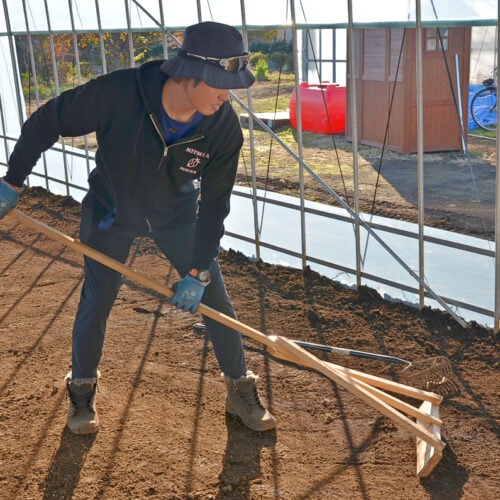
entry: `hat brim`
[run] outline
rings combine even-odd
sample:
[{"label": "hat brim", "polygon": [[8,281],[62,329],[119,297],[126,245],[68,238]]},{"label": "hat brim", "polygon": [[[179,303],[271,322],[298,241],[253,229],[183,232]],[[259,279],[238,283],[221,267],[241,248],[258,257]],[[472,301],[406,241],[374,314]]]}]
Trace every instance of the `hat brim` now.
[{"label": "hat brim", "polygon": [[255,82],[255,78],[248,68],[235,73],[229,72],[212,64],[176,56],[166,61],[161,65],[161,70],[169,76],[177,78],[198,78],[204,81],[208,85],[214,88],[227,89],[235,89],[248,88]]}]

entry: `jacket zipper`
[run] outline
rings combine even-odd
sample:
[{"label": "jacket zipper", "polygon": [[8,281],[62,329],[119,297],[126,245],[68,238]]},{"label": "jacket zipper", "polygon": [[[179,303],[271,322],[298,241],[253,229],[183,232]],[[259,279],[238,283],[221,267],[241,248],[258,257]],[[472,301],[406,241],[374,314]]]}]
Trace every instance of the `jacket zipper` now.
[{"label": "jacket zipper", "polygon": [[[202,134],[176,143],[171,145],[172,146],[167,146],[162,131],[156,121],[153,114],[150,112],[149,116],[155,129],[159,136],[164,148],[162,157],[156,170],[160,169],[163,162],[163,159],[167,157],[169,148],[176,146],[190,143],[198,141],[204,138]],[[144,217],[145,221],[148,228],[148,232],[151,233],[152,231],[152,226],[148,218]]]},{"label": "jacket zipper", "polygon": [[158,171],[162,164],[164,158],[167,157],[169,149],[173,147],[187,144],[199,141],[205,137],[202,135],[195,136],[184,140],[181,140],[169,146],[165,142],[164,136],[155,119],[154,118],[153,114],[150,113],[150,118],[162,142],[164,148],[162,158],[157,168]]},{"label": "jacket zipper", "polygon": [[[149,116],[152,123],[154,127],[162,142],[164,150],[162,156],[165,157],[167,156],[168,148],[168,147],[165,142],[163,134],[156,121],[152,113],[150,113]],[[161,162],[160,160],[160,164],[161,166]]]}]

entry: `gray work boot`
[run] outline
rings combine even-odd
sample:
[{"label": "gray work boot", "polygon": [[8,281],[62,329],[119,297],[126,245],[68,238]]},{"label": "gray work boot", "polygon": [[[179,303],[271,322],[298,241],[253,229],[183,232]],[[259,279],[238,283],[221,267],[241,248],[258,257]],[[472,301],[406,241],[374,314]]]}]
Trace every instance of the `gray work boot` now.
[{"label": "gray work boot", "polygon": [[257,390],[256,382],[258,378],[254,373],[248,370],[246,374],[237,379],[233,379],[223,375],[226,382],[227,389],[226,408],[226,412],[232,415],[239,417],[244,424],[249,428],[256,431],[267,431],[275,428],[276,422],[272,414],[264,408],[260,401]]},{"label": "gray work boot", "polygon": [[70,431],[75,434],[92,434],[98,432],[99,428],[99,421],[95,404],[95,396],[97,388],[97,382],[98,378],[85,379],[72,381],[71,372],[69,372],[65,378],[68,398],[69,398],[69,406],[67,418],[67,425]]}]

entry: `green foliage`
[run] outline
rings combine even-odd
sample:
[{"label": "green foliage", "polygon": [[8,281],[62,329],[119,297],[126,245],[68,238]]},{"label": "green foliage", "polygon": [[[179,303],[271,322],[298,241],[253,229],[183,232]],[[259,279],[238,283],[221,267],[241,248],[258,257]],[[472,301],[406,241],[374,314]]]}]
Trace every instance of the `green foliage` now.
[{"label": "green foliage", "polygon": [[281,34],[281,40],[278,39],[279,35],[278,31],[274,30],[264,32],[260,31],[256,32],[252,32],[252,39],[250,43],[250,49],[251,53],[267,55],[268,69],[292,72],[293,70],[293,48],[291,42],[286,41]]},{"label": "green foliage", "polygon": [[92,78],[92,69],[91,65],[89,61],[81,61],[80,64],[80,69],[81,75],[83,80],[86,80]]},{"label": "green foliage", "polygon": [[293,54],[289,52],[280,52],[276,51],[271,53],[269,58],[272,63],[272,69],[274,70],[289,71],[287,72],[293,71]]},{"label": "green foliage", "polygon": [[259,59],[254,71],[255,76],[258,82],[259,81],[264,81],[269,79],[269,70],[267,60],[264,58],[260,58],[262,59]]},{"label": "green foliage", "polygon": [[72,83],[76,84],[78,80],[78,77],[75,65],[70,61],[62,61],[58,66],[58,75],[60,80],[63,84],[68,83]]},{"label": "green foliage", "polygon": [[260,52],[254,52],[250,54],[250,65],[253,69],[254,75],[258,81],[268,80],[269,70],[268,58],[267,54]]},{"label": "green foliage", "polygon": [[[21,73],[21,80],[23,91],[24,96],[27,101],[31,100],[36,98],[36,91],[35,91],[33,78],[31,76],[28,72]],[[38,81],[38,88],[37,88],[39,99],[43,100],[53,96],[54,94],[53,88],[47,85],[42,82]]]},{"label": "green foliage", "polygon": [[496,138],[496,131],[488,131],[478,128],[477,128],[472,131],[472,133],[473,135],[481,137],[492,138]]},{"label": "green foliage", "polygon": [[134,43],[135,51],[134,62],[137,64],[141,64],[150,60],[157,59],[163,59],[163,47],[162,40],[159,33],[146,33],[142,34],[138,34],[134,36]]},{"label": "green foliage", "polygon": [[[37,91],[41,100],[56,96],[55,84],[54,69],[56,70],[60,90],[73,87],[78,84],[78,74],[75,56],[74,37],[69,33],[58,33],[52,39],[47,34],[32,34],[30,41],[26,35],[16,35],[15,41],[24,94],[28,100],[35,98]],[[131,66],[129,46],[129,32],[103,32],[100,37],[95,33],[79,33],[76,38],[78,46],[78,57],[81,77],[84,82],[102,73],[104,68],[103,53],[104,53],[107,72]],[[286,32],[282,30],[254,30],[249,32],[250,64],[258,81],[268,81],[274,71],[293,72],[292,45],[284,39]],[[157,32],[132,33],[134,50],[133,64],[138,65],[150,60],[163,58],[163,33]],[[167,38],[171,57],[176,53],[177,45]],[[34,88],[33,62],[35,63],[38,89]],[[175,38],[182,41],[183,32],[174,32]],[[52,59],[52,51],[55,51],[55,69]],[[33,53],[29,54],[32,47]]]},{"label": "green foliage", "polygon": [[260,61],[260,60],[264,60],[267,64],[268,60],[268,56],[262,52],[256,51],[258,52],[252,52],[249,57],[249,61],[252,68],[256,68]]}]

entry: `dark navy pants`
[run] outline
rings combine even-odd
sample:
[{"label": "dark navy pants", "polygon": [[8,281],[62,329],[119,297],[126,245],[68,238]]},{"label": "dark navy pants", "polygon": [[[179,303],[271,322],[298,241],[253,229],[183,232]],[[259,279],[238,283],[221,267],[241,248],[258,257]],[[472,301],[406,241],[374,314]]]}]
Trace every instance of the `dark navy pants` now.
[{"label": "dark navy pants", "polygon": [[[84,282],[72,334],[72,380],[95,378],[102,354],[105,337],[107,320],[122,283],[121,274],[85,256],[84,263]],[[107,228],[99,228],[103,213],[93,194],[89,193],[83,201],[80,234],[80,240],[87,245],[107,255],[120,262],[125,263],[134,239],[144,235],[139,231],[135,231],[128,227],[113,224]],[[222,372],[232,378],[237,378],[245,374],[247,370],[241,335],[236,331],[205,316],[204,321]],[[194,235],[193,223],[181,225],[174,218],[172,224],[157,232],[148,233],[181,276],[185,275],[190,265]],[[211,282],[206,288],[202,299],[202,303],[231,317],[237,317],[225,287],[218,262],[214,260],[211,266]]]}]

